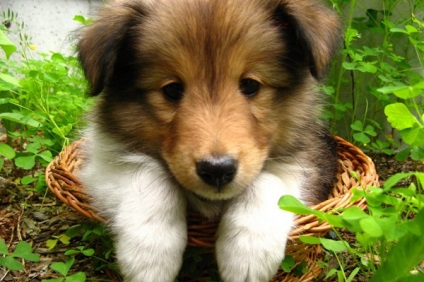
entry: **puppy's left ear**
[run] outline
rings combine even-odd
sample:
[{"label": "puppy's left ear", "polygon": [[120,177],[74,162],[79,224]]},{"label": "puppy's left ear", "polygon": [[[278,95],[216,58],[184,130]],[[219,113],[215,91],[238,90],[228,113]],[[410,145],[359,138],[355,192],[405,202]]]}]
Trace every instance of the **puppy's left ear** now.
[{"label": "puppy's left ear", "polygon": [[84,70],[85,75],[90,84],[90,94],[93,96],[100,94],[113,81],[119,81],[125,79],[129,72],[128,67],[133,61],[130,55],[131,42],[130,41],[131,28],[141,21],[145,13],[144,7],[141,2],[123,1],[117,1],[113,4],[106,7],[101,11],[100,16],[93,24],[82,29],[80,40],[77,46],[78,56]]},{"label": "puppy's left ear", "polygon": [[288,28],[292,38],[294,45],[292,46],[299,58],[306,61],[312,75],[319,80],[323,79],[330,65],[331,59],[334,54],[340,45],[342,36],[341,29],[341,24],[338,15],[332,10],[319,1],[315,0],[279,0],[279,5],[274,12],[274,19],[281,22],[277,23],[284,29]]}]

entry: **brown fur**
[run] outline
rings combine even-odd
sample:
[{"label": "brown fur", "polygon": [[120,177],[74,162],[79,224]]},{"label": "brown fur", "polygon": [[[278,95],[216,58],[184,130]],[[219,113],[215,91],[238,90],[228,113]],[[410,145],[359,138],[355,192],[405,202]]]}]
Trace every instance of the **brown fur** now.
[{"label": "brown fur", "polygon": [[[338,18],[317,1],[283,0],[209,0],[137,1],[120,1],[103,10],[100,19],[84,30],[78,48],[81,61],[90,84],[92,96],[102,92],[98,106],[96,120],[102,128],[131,151],[145,153],[163,161],[181,185],[189,191],[199,192],[212,189],[196,175],[195,162],[208,157],[223,154],[231,155],[238,160],[238,170],[234,181],[226,186],[226,190],[236,193],[251,183],[261,170],[271,167],[272,162],[294,162],[318,168],[312,172],[304,170],[309,179],[310,194],[303,195],[308,204],[325,198],[334,177],[335,167],[334,143],[319,120],[321,96],[317,89],[317,82],[324,77],[340,37]],[[162,93],[162,87],[171,82],[183,83],[185,87],[183,99],[177,103],[169,101]],[[253,78],[261,83],[260,92],[249,99],[240,93],[239,84],[243,78]]]}]

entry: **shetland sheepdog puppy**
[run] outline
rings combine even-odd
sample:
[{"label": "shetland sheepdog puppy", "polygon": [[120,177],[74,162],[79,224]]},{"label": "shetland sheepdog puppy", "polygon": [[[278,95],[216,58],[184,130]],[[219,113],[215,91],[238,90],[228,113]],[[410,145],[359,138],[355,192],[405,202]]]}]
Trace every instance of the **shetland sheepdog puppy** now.
[{"label": "shetland sheepdog puppy", "polygon": [[284,256],[286,242],[293,223],[293,214],[280,210],[277,203],[282,195],[293,195],[308,205],[326,198],[332,185],[336,169],[335,143],[320,120],[322,98],[317,85],[325,75],[340,38],[339,20],[333,11],[314,0],[119,0],[104,8],[94,23],[82,30],[78,45],[79,58],[91,87],[91,95],[99,96],[85,133],[85,164],[80,172],[83,185],[93,200],[93,204],[110,223],[115,237],[117,261],[126,282],[172,282],[178,274],[187,242],[186,210],[191,209],[219,221],[215,251],[219,271],[223,282],[269,281],[277,271]]}]

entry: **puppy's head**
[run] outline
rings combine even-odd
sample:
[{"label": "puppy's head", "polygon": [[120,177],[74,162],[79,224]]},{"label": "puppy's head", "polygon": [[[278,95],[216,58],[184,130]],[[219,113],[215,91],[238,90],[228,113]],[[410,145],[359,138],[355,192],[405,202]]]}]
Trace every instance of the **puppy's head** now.
[{"label": "puppy's head", "polygon": [[339,23],[333,12],[314,1],[284,0],[158,0],[154,1],[120,1],[104,9],[99,19],[85,30],[78,45],[79,56],[90,84],[92,96],[102,93],[98,107],[98,121],[101,127],[129,150],[148,154],[164,162],[178,182],[185,188],[207,199],[224,199],[232,197],[249,185],[261,171],[267,158],[289,156],[299,131],[307,130],[318,116],[316,84],[324,75],[339,39]]}]

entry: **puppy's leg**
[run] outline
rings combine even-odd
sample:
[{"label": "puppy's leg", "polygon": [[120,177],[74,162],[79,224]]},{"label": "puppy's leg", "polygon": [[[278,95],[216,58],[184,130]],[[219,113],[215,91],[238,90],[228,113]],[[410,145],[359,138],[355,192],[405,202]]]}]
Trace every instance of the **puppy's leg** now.
[{"label": "puppy's leg", "polygon": [[118,207],[112,223],[116,238],[116,246],[117,260],[126,281],[131,282],[172,282],[176,277],[181,266],[183,254],[187,240],[187,230],[185,213],[186,209],[186,203],[180,190],[167,179],[161,179],[156,170],[147,172],[135,172],[128,184],[130,186],[121,192],[124,194]]},{"label": "puppy's leg", "polygon": [[261,282],[269,281],[276,272],[284,256],[286,242],[293,223],[293,215],[278,208],[278,200],[282,195],[291,194],[296,195],[299,187],[293,187],[301,183],[291,174],[287,182],[282,182],[282,178],[270,173],[264,172],[258,178],[246,191],[228,203],[219,227],[216,248],[218,265],[221,277],[226,282]]}]

